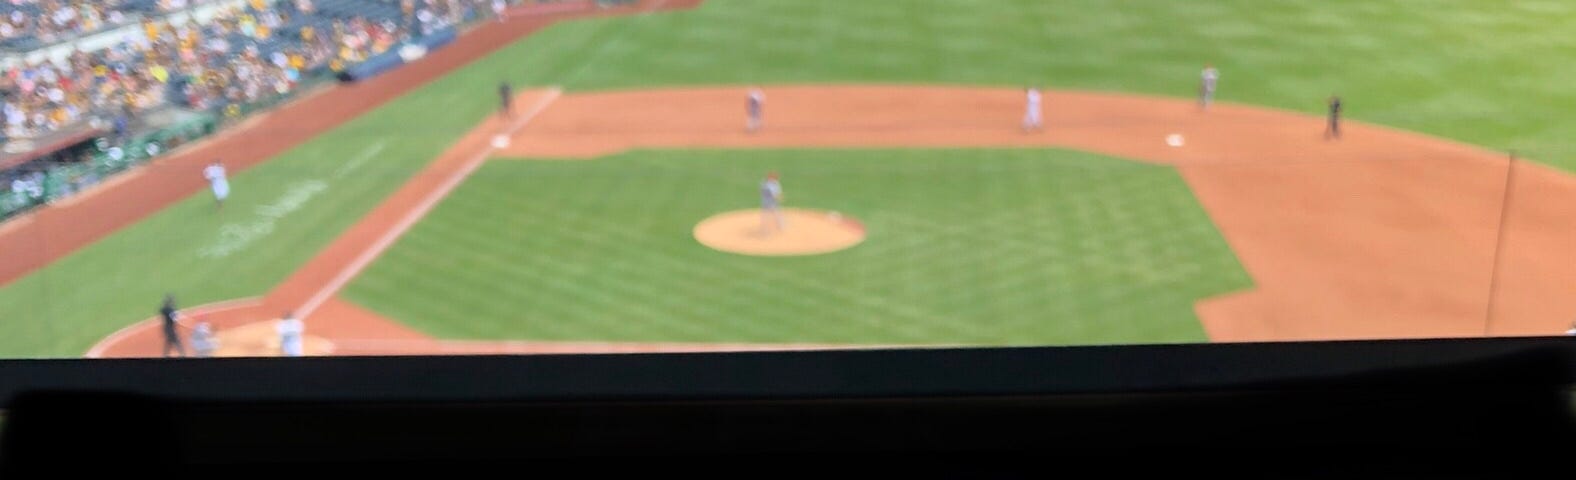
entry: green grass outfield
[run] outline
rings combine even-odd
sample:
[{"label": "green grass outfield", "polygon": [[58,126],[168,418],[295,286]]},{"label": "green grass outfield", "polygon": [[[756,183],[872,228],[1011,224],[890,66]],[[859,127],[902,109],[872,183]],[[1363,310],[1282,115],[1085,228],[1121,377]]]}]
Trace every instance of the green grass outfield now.
[{"label": "green grass outfield", "polygon": [[[1569,168],[1576,165],[1568,140],[1576,130],[1576,91],[1566,87],[1576,65],[1566,61],[1576,42],[1565,30],[1576,21],[1576,3],[1560,0],[1489,2],[1477,0],[1421,0],[1404,2],[1268,0],[1175,1],[1171,0],[919,0],[854,2],[845,0],[712,0],[693,12],[573,22],[557,26],[413,92],[349,124],[233,179],[234,196],[225,220],[212,219],[202,193],[0,290],[0,357],[77,356],[106,334],[153,313],[163,292],[175,291],[185,305],[255,295],[276,284],[490,111],[499,78],[529,85],[559,84],[574,90],[692,84],[819,82],[882,82],[1011,85],[1040,82],[1049,86],[1191,96],[1200,64],[1211,60],[1222,68],[1221,99],[1315,112],[1329,92],[1344,94],[1350,117],[1496,147],[1520,149],[1527,157]],[[227,223],[233,235],[249,231],[255,240],[224,259],[204,258],[198,253],[220,241]],[[344,163],[370,150],[379,152],[352,177],[333,176]],[[281,204],[300,207],[270,223],[257,209]]]},{"label": "green grass outfield", "polygon": [[[588,162],[493,161],[457,190],[350,285],[348,298],[439,337],[678,342],[763,342],[1045,344],[1189,342],[1206,340],[1191,307],[1196,299],[1250,286],[1247,276],[1174,169],[1057,150],[641,151]],[[764,258],[717,252],[698,244],[690,234],[694,224],[713,214],[756,206],[761,174],[781,170],[791,205],[840,211],[864,222],[870,234],[864,243],[846,251],[808,257]]]}]

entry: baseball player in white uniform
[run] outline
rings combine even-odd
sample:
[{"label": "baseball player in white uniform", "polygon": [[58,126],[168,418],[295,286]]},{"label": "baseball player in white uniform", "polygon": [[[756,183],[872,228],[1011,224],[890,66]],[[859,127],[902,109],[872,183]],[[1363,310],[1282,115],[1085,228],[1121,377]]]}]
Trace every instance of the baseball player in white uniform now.
[{"label": "baseball player in white uniform", "polygon": [[1199,102],[1200,110],[1206,110],[1212,102],[1220,75],[1218,70],[1211,65],[1206,64],[1205,68],[1201,71],[1201,79],[1199,95]]},{"label": "baseball player in white uniform", "polygon": [[223,202],[227,198],[230,188],[228,183],[225,169],[221,161],[216,160],[211,164],[204,168],[203,175],[210,182],[210,186],[216,201],[217,208],[222,209]]},{"label": "baseball player in white uniform", "polygon": [[1039,130],[1043,129],[1042,112],[1042,95],[1040,89],[1035,87],[1031,87],[1026,89],[1025,93],[1026,97],[1025,112],[1022,124],[1022,129],[1026,132]]},{"label": "baseball player in white uniform", "polygon": [[304,356],[304,323],[292,314],[287,312],[277,324],[276,329],[279,336],[280,346],[282,355],[290,357]]},{"label": "baseball player in white uniform", "polygon": [[762,219],[761,230],[764,235],[773,232],[772,227],[775,227],[775,231],[780,232],[785,229],[785,222],[781,212],[781,205],[783,198],[783,192],[779,180],[779,176],[775,171],[768,174],[760,186]]}]

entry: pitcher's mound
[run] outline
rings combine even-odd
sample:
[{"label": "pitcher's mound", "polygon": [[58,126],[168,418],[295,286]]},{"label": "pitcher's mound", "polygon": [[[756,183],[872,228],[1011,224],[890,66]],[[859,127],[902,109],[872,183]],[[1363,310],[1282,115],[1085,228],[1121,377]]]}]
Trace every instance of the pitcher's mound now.
[{"label": "pitcher's mound", "polygon": [[[281,356],[280,343],[275,329],[276,321],[268,321],[248,324],[217,331],[218,348],[214,355],[221,357],[260,357]],[[303,338],[303,353],[307,355],[327,355],[332,353],[334,349],[333,343],[326,339],[308,334]]]},{"label": "pitcher's mound", "polygon": [[746,255],[767,256],[789,256],[823,254],[846,249],[859,244],[865,237],[865,227],[855,220],[835,212],[800,209],[785,209],[781,211],[785,225],[783,230],[762,231],[763,212],[757,208],[719,214],[706,219],[695,226],[693,233],[697,241],[706,246],[721,251]]}]

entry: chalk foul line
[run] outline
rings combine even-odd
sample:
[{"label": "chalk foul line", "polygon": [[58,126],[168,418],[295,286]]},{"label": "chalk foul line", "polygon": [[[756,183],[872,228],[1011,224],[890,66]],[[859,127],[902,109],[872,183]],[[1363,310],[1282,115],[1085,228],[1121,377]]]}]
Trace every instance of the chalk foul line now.
[{"label": "chalk foul line", "polygon": [[[297,182],[288,187],[283,195],[273,203],[257,207],[254,211],[258,217],[246,222],[228,223],[220,227],[213,242],[197,251],[199,257],[207,259],[224,258],[243,251],[253,244],[271,234],[274,230],[276,223],[304,206],[320,193],[328,190],[331,184],[319,179],[312,179]],[[386,147],[386,140],[381,140],[363,149],[359,154],[342,164],[333,175],[333,179],[341,179],[358,169]]]},{"label": "chalk foul line", "polygon": [[[424,198],[417,206],[406,213],[394,227],[388,230],[326,284],[318,290],[299,308],[295,310],[299,318],[306,319],[318,308],[365,268],[479,167],[499,148],[489,142],[481,151],[468,158],[464,164]],[[502,135],[511,137],[542,112],[562,95],[562,89],[552,88],[519,118],[507,126]]]},{"label": "chalk foul line", "polygon": [[[123,342],[127,339],[140,334],[144,331],[159,327],[162,321],[158,318],[151,318],[122,328],[95,344],[84,356],[88,358],[101,358],[107,349]],[[180,311],[180,317],[195,317],[212,314],[223,311],[236,310],[255,307],[262,305],[262,297],[251,297],[208,304]]]}]

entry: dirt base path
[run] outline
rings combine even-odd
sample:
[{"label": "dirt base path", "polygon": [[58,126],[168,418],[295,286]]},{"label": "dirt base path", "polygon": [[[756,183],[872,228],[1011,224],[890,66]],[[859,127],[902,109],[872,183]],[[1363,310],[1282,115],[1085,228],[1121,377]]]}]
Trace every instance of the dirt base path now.
[{"label": "dirt base path", "polygon": [[[880,147],[1053,146],[1176,165],[1253,279],[1255,288],[1198,302],[1196,309],[1213,341],[1247,341],[1553,334],[1563,330],[1576,306],[1576,253],[1565,247],[1576,241],[1576,226],[1565,225],[1576,211],[1576,178],[1540,165],[1519,162],[1514,170],[1512,200],[1501,261],[1501,287],[1490,323],[1488,288],[1508,162],[1501,155],[1463,144],[1352,122],[1339,142],[1322,140],[1322,118],[1236,105],[1218,105],[1206,114],[1185,100],[1096,93],[1052,92],[1046,95],[1046,132],[1020,133],[1021,93],[1012,89],[900,86],[783,86],[768,88],[767,129],[754,134],[744,132],[741,88],[670,89],[564,95],[532,91],[519,105],[543,105],[497,154],[519,157],[590,158],[634,148]],[[403,190],[254,307],[231,309],[211,316],[237,325],[277,318],[280,307],[308,311],[308,331],[332,341],[336,354],[437,353],[547,353],[821,348],[827,346],[472,342],[435,341],[333,296],[364,263],[425,210],[407,200]],[[499,149],[490,142],[500,125],[489,122],[433,163],[457,183],[464,175],[455,160]],[[156,330],[149,326],[105,341],[94,353],[111,356],[142,356],[157,353]],[[441,198],[429,184],[425,198]]]},{"label": "dirt base path", "polygon": [[643,0],[637,4],[605,9],[593,8],[588,1],[584,8],[523,9],[506,22],[488,22],[464,34],[452,44],[406,66],[362,82],[338,85],[288,104],[202,142],[196,143],[114,178],[84,194],[33,211],[0,226],[0,288],[5,285],[207,187],[200,170],[215,158],[222,157],[232,172],[240,172],[299,145],[398,96],[557,21],[579,17],[628,14],[653,10],[687,8],[699,4],[701,0]]}]

